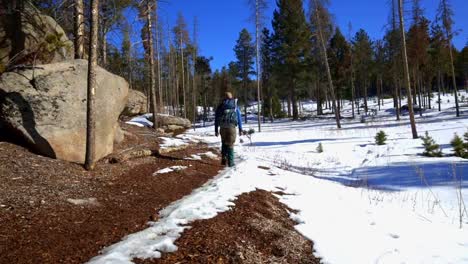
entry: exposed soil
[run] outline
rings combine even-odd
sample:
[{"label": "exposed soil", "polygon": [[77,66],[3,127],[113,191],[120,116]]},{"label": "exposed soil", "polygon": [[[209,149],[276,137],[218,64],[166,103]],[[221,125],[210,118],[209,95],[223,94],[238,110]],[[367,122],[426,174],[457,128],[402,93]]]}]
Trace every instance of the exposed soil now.
[{"label": "exposed soil", "polygon": [[[149,157],[133,160],[120,164],[109,164],[103,161],[98,164],[96,170],[90,173],[83,170],[82,166],[35,155],[24,148],[5,142],[0,143],[0,263],[82,263],[97,255],[100,249],[121,240],[126,235],[144,229],[148,221],[157,219],[157,212],[172,202],[182,198],[217,174],[221,168],[218,160],[189,161],[182,159],[193,154],[216,150],[209,149],[204,145],[196,145],[182,151],[172,153],[166,157]],[[136,145],[144,144],[152,148],[157,148],[158,144],[154,135],[149,129],[139,128],[125,128],[138,136],[128,139],[116,147],[117,152]],[[153,176],[154,171],[174,165],[188,166],[187,170]]]},{"label": "exposed soil", "polygon": [[136,263],[144,264],[195,263],[242,263],[246,264],[269,263],[278,263],[311,264],[320,263],[320,259],[313,256],[313,244],[297,232],[294,228],[295,223],[289,218],[288,211],[291,211],[272,194],[262,190],[241,195],[235,202],[235,207],[231,210],[223,213],[211,219],[197,221],[191,224],[191,228],[186,230],[176,244],[180,248],[174,253],[164,254],[161,259],[145,260],[140,260]]},{"label": "exposed soil", "polygon": [[[148,222],[157,220],[158,211],[204,184],[222,169],[219,160],[183,160],[188,156],[209,151],[219,153],[217,149],[211,149],[202,144],[193,145],[184,150],[173,152],[165,156],[153,156],[136,159],[117,164],[110,164],[104,160],[98,163],[95,172],[86,172],[80,165],[42,157],[30,152],[25,148],[0,140],[0,263],[82,263],[99,254],[100,250],[121,240],[124,236],[145,229]],[[162,259],[139,261],[143,263],[320,263],[312,254],[312,243],[295,231],[293,222],[288,215],[288,210],[273,194],[263,191],[256,191],[239,197],[234,208],[212,219],[194,222],[191,229],[186,230],[176,243],[179,248],[178,252],[163,255]],[[153,150],[159,148],[156,135],[149,129],[120,124],[124,130],[131,133],[125,141],[115,146],[116,153],[142,145]],[[184,171],[153,175],[155,171],[175,165],[188,166]]]}]

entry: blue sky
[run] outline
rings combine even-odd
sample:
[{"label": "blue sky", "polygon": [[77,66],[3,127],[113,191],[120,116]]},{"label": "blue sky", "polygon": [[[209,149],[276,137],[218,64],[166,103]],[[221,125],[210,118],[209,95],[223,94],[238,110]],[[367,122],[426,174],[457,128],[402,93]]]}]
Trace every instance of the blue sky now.
[{"label": "blue sky", "polygon": [[[219,69],[235,59],[233,49],[239,33],[244,27],[254,33],[253,23],[249,21],[250,13],[245,0],[161,0],[160,7],[162,17],[167,17],[170,23],[174,25],[178,11],[182,12],[191,30],[194,16],[197,16],[199,24],[198,37],[202,55],[213,56],[212,69]],[[334,15],[335,23],[347,34],[349,21],[351,22],[354,32],[363,27],[373,39],[382,38],[389,12],[386,0],[331,0],[330,11]],[[455,14],[455,29],[462,30],[454,40],[455,46],[460,50],[468,41],[468,0],[450,0]],[[421,0],[421,5],[425,10],[425,16],[431,20],[434,20],[437,7],[439,0]],[[276,6],[276,0],[269,0],[269,9],[266,14],[269,18],[266,22],[267,26],[271,27],[270,19]],[[405,8],[409,11],[411,7],[410,0]]]}]

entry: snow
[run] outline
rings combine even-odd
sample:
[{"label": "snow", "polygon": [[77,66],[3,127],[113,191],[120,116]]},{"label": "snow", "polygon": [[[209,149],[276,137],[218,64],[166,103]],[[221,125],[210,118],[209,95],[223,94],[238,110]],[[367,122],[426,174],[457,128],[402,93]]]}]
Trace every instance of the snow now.
[{"label": "snow", "polygon": [[[369,118],[366,123],[361,123],[359,117],[354,120],[343,120],[343,129],[337,130],[333,119],[325,118],[294,122],[285,120],[264,124],[261,132],[252,135],[253,144],[236,144],[237,166],[223,171],[215,178],[197,190],[159,212],[161,220],[150,223],[150,227],[138,233],[128,236],[118,243],[103,250],[102,254],[92,259],[89,263],[132,263],[132,258],[159,258],[162,252],[172,252],[178,249],[173,243],[193,221],[215,217],[218,213],[229,210],[238,195],[258,189],[273,191],[280,190],[287,195],[280,196],[280,201],[298,212],[289,214],[297,223],[296,230],[314,242],[315,254],[328,263],[468,263],[468,216],[463,204],[468,204],[468,161],[452,156],[450,141],[455,133],[462,135],[468,131],[468,115],[466,108],[462,108],[462,118],[456,118],[453,107],[453,98],[447,96],[442,99],[444,111],[428,110],[422,117],[416,116],[417,127],[420,135],[427,131],[441,146],[445,156],[441,158],[428,158],[420,155],[423,151],[420,139],[412,139],[408,116],[403,116],[401,121],[396,122],[391,110],[391,100],[386,100],[382,110],[378,111],[377,118]],[[178,139],[187,142],[191,138],[218,146],[219,138],[214,137],[213,126],[188,132]],[[388,135],[387,144],[382,146],[375,145],[374,136],[381,129]],[[315,106],[305,101],[303,108],[313,110]],[[321,142],[325,152],[317,153],[316,148]],[[245,129],[256,128],[256,123],[250,122]],[[345,116],[349,116],[349,109],[345,109]]]},{"label": "snow", "polygon": [[153,175],[162,174],[164,174],[172,172],[176,172],[184,170],[188,168],[187,166],[174,166],[166,168],[156,171]]},{"label": "snow", "polygon": [[162,149],[174,147],[184,146],[189,144],[186,140],[178,138],[161,137],[159,138],[163,141],[161,145],[160,143],[160,148]]}]

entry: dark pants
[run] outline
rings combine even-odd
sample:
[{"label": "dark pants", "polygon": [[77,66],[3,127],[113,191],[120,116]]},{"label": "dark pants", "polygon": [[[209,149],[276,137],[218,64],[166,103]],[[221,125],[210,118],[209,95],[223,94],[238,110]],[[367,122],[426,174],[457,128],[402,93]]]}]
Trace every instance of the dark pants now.
[{"label": "dark pants", "polygon": [[236,127],[230,127],[228,128],[220,128],[220,132],[222,143],[222,164],[226,166],[226,162],[230,167],[234,166],[234,151],[233,147],[237,136]]}]

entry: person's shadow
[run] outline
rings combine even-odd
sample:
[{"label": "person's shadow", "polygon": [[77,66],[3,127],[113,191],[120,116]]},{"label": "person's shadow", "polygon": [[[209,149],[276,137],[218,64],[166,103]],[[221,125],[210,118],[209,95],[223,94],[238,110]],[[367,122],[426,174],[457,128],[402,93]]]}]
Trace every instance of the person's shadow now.
[{"label": "person's shadow", "polygon": [[[39,134],[36,128],[35,114],[29,102],[18,92],[6,92],[0,89],[0,142],[1,140],[26,147],[37,154],[47,156],[52,158],[56,158],[56,154],[48,141]],[[18,123],[16,128],[3,120],[6,116],[7,112],[14,116],[21,116],[21,120],[14,120]],[[20,131],[21,126],[25,131]],[[21,135],[25,133],[26,132],[26,135]]]}]

